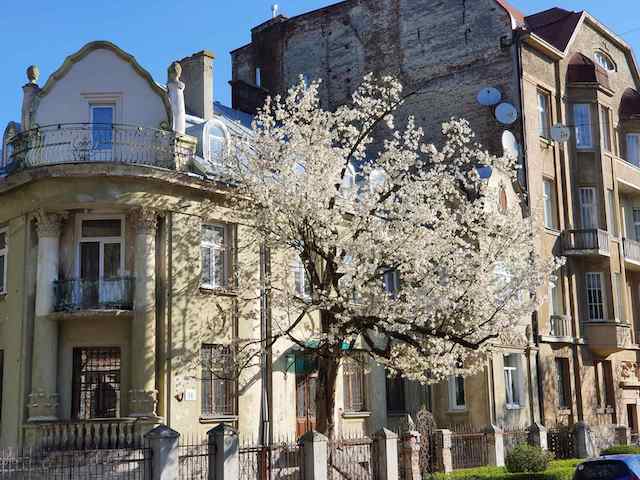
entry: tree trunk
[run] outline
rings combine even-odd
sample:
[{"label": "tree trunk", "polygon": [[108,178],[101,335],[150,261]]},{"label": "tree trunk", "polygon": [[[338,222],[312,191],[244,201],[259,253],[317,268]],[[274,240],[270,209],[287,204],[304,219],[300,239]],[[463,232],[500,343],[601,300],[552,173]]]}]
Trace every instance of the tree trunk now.
[{"label": "tree trunk", "polygon": [[317,425],[316,429],[330,440],[335,439],[335,418],[334,414],[335,406],[335,398],[337,377],[339,365],[339,357],[327,356],[319,356],[318,361],[318,377],[316,395]]}]

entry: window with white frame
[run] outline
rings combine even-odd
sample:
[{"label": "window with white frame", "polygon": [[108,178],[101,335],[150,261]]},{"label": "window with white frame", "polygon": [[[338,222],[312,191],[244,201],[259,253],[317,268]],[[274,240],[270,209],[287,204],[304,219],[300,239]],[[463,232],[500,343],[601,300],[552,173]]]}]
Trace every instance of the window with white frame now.
[{"label": "window with white frame", "polygon": [[636,166],[640,167],[640,133],[631,133],[626,135],[626,160],[630,163]]},{"label": "window with white frame", "polygon": [[550,94],[542,90],[538,90],[537,94],[538,100],[539,131],[540,137],[547,139],[551,137],[550,133],[551,125],[551,109]]},{"label": "window with white frame", "polygon": [[449,410],[462,410],[466,409],[465,390],[465,381],[463,375],[450,375],[448,381]]},{"label": "window with white frame", "polygon": [[554,278],[551,279],[549,283],[549,301],[550,315],[564,315],[564,308],[562,290],[562,275],[559,269],[554,275]]},{"label": "window with white frame", "polygon": [[591,105],[583,103],[573,104],[573,113],[575,129],[576,147],[579,149],[588,149],[593,148],[593,138],[591,118]]},{"label": "window with white frame", "polygon": [[398,270],[387,270],[384,274],[383,278],[384,282],[384,289],[386,293],[393,297],[396,297],[399,291],[400,287],[400,276]]},{"label": "window with white frame", "polygon": [[89,281],[96,281],[100,279],[112,279],[122,276],[124,268],[124,220],[122,215],[110,217],[81,217],[79,228],[79,275],[82,280]]},{"label": "window with white frame", "polygon": [[632,211],[632,216],[634,231],[634,238],[636,241],[640,241],[640,208],[636,207],[634,207]]},{"label": "window with white frame", "polygon": [[610,56],[600,51],[594,53],[594,58],[597,64],[606,70],[611,72],[616,71],[616,67],[615,63]]},{"label": "window with white frame", "polygon": [[607,152],[612,152],[611,127],[611,114],[610,109],[604,106],[600,106],[600,120],[602,140],[602,145],[603,149]]},{"label": "window with white frame", "polygon": [[585,275],[587,302],[587,307],[588,319],[591,321],[602,321],[605,317],[605,311],[603,291],[603,274],[600,272],[587,272]]},{"label": "window with white frame", "polygon": [[544,224],[546,228],[557,230],[558,226],[555,184],[553,180],[549,179],[543,179],[543,188],[544,210]]},{"label": "window with white frame", "polygon": [[228,250],[229,236],[227,226],[222,224],[208,224],[202,225],[201,248],[202,273],[201,278],[201,286],[205,288],[224,288],[228,286]]},{"label": "window with white frame", "polygon": [[579,187],[578,191],[580,210],[581,228],[588,229],[597,228],[598,223],[597,220],[597,213],[596,190],[594,187]]},{"label": "window with white frame", "polygon": [[7,236],[8,232],[6,228],[2,228],[4,229],[0,229],[0,293],[5,293],[7,290],[7,261],[8,247]]},{"label": "window with white frame", "polygon": [[516,353],[504,355],[504,368],[505,390],[506,407],[510,409],[519,408],[521,404],[521,395],[522,367],[520,355]]},{"label": "window with white frame", "polygon": [[617,320],[624,323],[626,318],[625,311],[624,303],[622,297],[622,293],[623,287],[621,275],[619,272],[614,272],[612,275],[612,289],[613,297],[615,308],[615,314]]},{"label": "window with white frame", "polygon": [[311,294],[311,288],[310,284],[305,267],[300,257],[296,256],[293,260],[291,265],[291,269],[294,280],[294,286],[295,294],[300,297],[309,297]]},{"label": "window with white frame", "polygon": [[608,230],[614,237],[618,237],[618,225],[616,212],[615,197],[613,189],[607,189],[607,222]]}]

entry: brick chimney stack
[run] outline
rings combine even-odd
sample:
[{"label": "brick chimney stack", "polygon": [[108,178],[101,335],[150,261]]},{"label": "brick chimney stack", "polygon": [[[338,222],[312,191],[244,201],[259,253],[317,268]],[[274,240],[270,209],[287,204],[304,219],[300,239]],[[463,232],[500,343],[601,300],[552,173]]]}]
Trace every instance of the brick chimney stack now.
[{"label": "brick chimney stack", "polygon": [[206,120],[212,119],[214,114],[213,77],[213,66],[214,54],[208,51],[204,50],[183,59],[179,62],[182,67],[182,72],[181,79],[185,85],[184,93],[186,112],[188,114],[200,117]]}]

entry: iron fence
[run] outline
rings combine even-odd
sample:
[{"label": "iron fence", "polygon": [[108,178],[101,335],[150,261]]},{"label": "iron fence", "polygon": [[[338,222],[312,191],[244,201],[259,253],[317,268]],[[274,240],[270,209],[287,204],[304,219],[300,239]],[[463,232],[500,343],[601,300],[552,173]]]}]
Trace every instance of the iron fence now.
[{"label": "iron fence", "polygon": [[182,438],[178,446],[178,480],[207,480],[209,467],[209,445],[206,439],[199,440],[195,438],[186,437]]},{"label": "iron fence", "polygon": [[8,449],[0,450],[0,478],[16,480],[151,480],[151,458],[152,454],[150,448],[131,449],[48,452],[38,449],[26,448],[24,449]]},{"label": "iron fence", "polygon": [[328,480],[375,480],[378,468],[375,462],[378,456],[376,452],[376,447],[370,438],[360,438],[358,439],[342,439],[329,442],[328,447]]},{"label": "iron fence", "polygon": [[487,442],[486,433],[479,431],[476,427],[464,426],[457,426],[452,428],[451,440],[452,444],[451,448],[453,469],[472,468],[487,465]]},{"label": "iron fence", "polygon": [[505,455],[512,451],[516,446],[524,444],[529,444],[529,433],[528,429],[524,428],[517,428],[513,429],[505,428],[503,431],[503,437],[504,451]]},{"label": "iron fence", "polygon": [[569,426],[556,426],[547,430],[547,435],[548,449],[554,453],[556,459],[570,459],[576,457],[575,435]]}]

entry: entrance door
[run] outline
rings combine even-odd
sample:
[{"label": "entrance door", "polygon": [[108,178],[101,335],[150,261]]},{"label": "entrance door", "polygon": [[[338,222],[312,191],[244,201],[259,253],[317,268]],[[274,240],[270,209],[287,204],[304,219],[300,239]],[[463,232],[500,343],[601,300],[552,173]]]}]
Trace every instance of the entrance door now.
[{"label": "entrance door", "polygon": [[112,160],[114,107],[113,105],[91,105],[91,161],[107,162]]},{"label": "entrance door", "polygon": [[296,434],[298,438],[306,432],[315,429],[316,425],[316,404],[315,400],[316,396],[317,376],[317,365],[314,359],[302,355],[296,357]]}]

